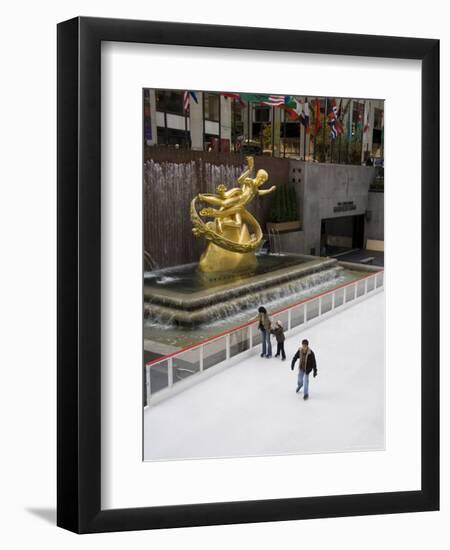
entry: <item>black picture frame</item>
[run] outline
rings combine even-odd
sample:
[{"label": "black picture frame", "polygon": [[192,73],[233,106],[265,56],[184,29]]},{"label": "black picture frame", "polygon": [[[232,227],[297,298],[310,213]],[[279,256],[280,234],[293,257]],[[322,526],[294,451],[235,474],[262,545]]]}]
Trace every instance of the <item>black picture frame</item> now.
[{"label": "black picture frame", "polygon": [[[57,317],[58,364],[57,381],[57,525],[77,533],[86,533],[332,517],[439,510],[439,40],[201,24],[77,17],[59,24],[57,29],[58,51],[58,96],[57,115],[58,166]],[[101,420],[100,411],[101,377],[100,360],[101,314],[100,239],[101,93],[101,41],[108,41],[248,49],[422,60],[421,101],[422,160],[421,187],[422,214],[421,323],[421,491],[412,491],[280,499],[101,510]]]}]

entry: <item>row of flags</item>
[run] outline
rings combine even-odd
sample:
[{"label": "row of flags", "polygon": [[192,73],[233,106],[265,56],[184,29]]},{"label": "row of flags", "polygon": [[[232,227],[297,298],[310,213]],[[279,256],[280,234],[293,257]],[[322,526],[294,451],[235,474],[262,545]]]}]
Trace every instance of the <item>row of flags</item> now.
[{"label": "row of flags", "polygon": [[[319,98],[314,99],[310,102],[306,99],[288,95],[277,95],[255,94],[223,92],[222,96],[236,100],[243,106],[250,102],[275,107],[283,108],[291,121],[299,121],[304,127],[308,135],[312,130],[314,137],[318,134],[322,127],[321,118],[321,103]],[[332,140],[345,133],[344,120],[351,102],[349,98],[344,108],[342,98],[338,106],[335,99],[326,102],[326,109],[327,113],[326,120],[329,130],[329,134]],[[356,127],[358,131],[362,128],[363,132],[367,132],[369,128],[368,110],[361,109],[361,104],[358,104],[358,111]],[[184,91],[183,100],[183,106],[185,113],[189,112],[190,96],[198,104],[197,94],[193,91]],[[350,140],[352,136],[352,116],[347,117],[347,135]],[[313,131],[311,128],[310,109],[313,113]],[[365,119],[363,125],[363,110]]]}]

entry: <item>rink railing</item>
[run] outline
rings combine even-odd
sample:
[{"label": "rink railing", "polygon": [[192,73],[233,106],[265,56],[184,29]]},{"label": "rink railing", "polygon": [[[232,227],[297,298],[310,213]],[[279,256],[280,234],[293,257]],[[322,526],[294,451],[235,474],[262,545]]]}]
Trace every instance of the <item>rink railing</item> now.
[{"label": "rink railing", "polygon": [[[144,406],[156,403],[184,389],[194,383],[255,353],[255,348],[261,344],[261,334],[258,328],[258,320],[252,320],[235,328],[206,339],[174,352],[146,363],[145,372]],[[273,322],[281,320],[286,333],[292,334],[354,304],[367,296],[381,290],[384,285],[384,270],[371,272],[356,280],[341,285],[290,305],[269,312]]]}]

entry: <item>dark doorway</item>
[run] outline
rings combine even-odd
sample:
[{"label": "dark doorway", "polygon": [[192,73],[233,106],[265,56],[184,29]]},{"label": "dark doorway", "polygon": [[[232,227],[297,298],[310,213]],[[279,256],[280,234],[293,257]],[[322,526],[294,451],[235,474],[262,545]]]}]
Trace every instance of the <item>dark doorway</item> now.
[{"label": "dark doorway", "polygon": [[335,218],[323,219],[321,223],[321,255],[333,255],[350,250],[364,247],[364,214],[360,215],[339,217]]}]

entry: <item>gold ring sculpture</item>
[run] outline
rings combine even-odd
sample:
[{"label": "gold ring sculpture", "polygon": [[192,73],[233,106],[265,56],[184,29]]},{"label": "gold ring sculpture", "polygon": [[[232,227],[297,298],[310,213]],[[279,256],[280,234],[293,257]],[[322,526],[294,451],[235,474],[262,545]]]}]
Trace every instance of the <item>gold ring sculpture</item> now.
[{"label": "gold ring sculpture", "polygon": [[[246,210],[246,206],[254,197],[267,195],[275,190],[275,186],[265,190],[258,189],[269,179],[266,170],[258,170],[255,178],[249,177],[254,167],[254,157],[247,157],[247,167],[238,179],[239,186],[228,190],[226,186],[221,184],[216,188],[217,194],[198,194],[191,202],[190,213],[194,235],[206,239],[208,244],[199,261],[199,271],[209,272],[239,271],[256,265],[256,251],[262,242],[263,234],[260,226],[255,217]],[[197,211],[198,202],[205,202],[218,208],[207,207]],[[213,218],[212,221],[204,222],[201,217]]]}]

